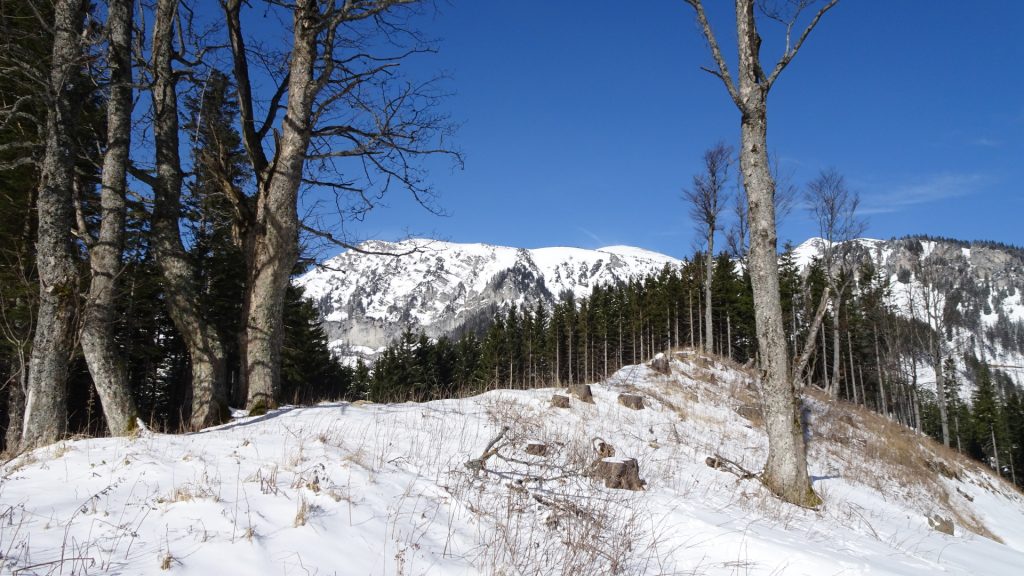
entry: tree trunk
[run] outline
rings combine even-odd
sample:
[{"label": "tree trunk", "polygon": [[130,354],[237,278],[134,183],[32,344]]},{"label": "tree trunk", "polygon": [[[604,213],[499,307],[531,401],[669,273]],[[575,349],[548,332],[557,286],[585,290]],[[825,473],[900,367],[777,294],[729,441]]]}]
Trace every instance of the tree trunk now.
[{"label": "tree trunk", "polygon": [[[829,296],[829,289],[825,287],[820,301],[808,333],[808,338],[794,368],[793,375],[794,380],[800,388],[805,385],[805,381],[803,377],[803,373],[814,350],[816,343],[817,332],[822,324],[825,313],[827,309],[827,304]],[[794,336],[796,333],[794,326]]]},{"label": "tree trunk", "polygon": [[879,345],[877,324],[874,327],[874,344],[876,356],[876,363],[879,381],[879,391],[882,413],[887,416],[889,415],[887,402],[883,368]]},{"label": "tree trunk", "polygon": [[767,150],[767,92],[770,85],[764,83],[759,58],[760,38],[756,29],[753,1],[745,0],[736,4],[738,51],[740,74],[739,98],[742,104],[740,163],[747,195],[750,232],[749,264],[753,291],[756,329],[763,372],[765,423],[769,441],[769,452],[762,480],[770,490],[788,502],[816,507],[822,501],[814,492],[808,475],[800,403],[790,373],[779,288],[777,238],[774,204],[774,184],[770,171]]},{"label": "tree trunk", "polygon": [[152,88],[154,136],[157,170],[154,188],[154,206],[151,228],[152,242],[165,284],[164,291],[169,314],[186,345],[191,363],[192,394],[191,427],[197,429],[221,423],[229,417],[226,384],[226,364],[223,348],[213,327],[202,317],[198,304],[198,295],[193,282],[195,276],[180,236],[179,220],[182,173],[180,163],[178,133],[179,126],[176,82],[171,64],[173,53],[173,29],[179,0],[158,0],[153,37],[154,80]]},{"label": "tree trunk", "polygon": [[316,1],[299,0],[294,8],[293,43],[289,72],[287,107],[277,145],[272,177],[265,180],[257,202],[255,238],[249,274],[249,288],[244,366],[243,370],[248,397],[247,406],[251,412],[256,413],[275,407],[280,386],[280,372],[284,302],[287,286],[298,255],[298,229],[297,202],[311,130],[311,111],[317,87],[313,80],[314,65],[317,57],[316,45],[318,29]]},{"label": "tree trunk", "polygon": [[117,436],[129,434],[136,428],[137,413],[114,334],[116,316],[117,278],[120,271],[125,229],[126,176],[131,132],[132,94],[131,54],[132,0],[109,0],[107,23],[110,45],[108,50],[111,82],[110,95],[107,104],[107,145],[102,168],[101,217],[99,236],[88,251],[92,278],[88,297],[83,314],[82,349],[103,408],[110,434]]},{"label": "tree trunk", "polygon": [[19,359],[20,365],[18,369],[17,380],[12,379],[8,386],[7,410],[8,424],[5,437],[6,452],[13,453],[20,447],[24,421],[25,399],[25,391],[27,387],[27,381],[28,371],[24,361]]},{"label": "tree trunk", "polygon": [[[788,370],[789,366],[779,293],[776,228],[773,199],[774,187],[768,165],[766,95],[759,86],[744,82],[743,94],[749,110],[743,116],[741,139],[741,167],[749,206],[751,242],[749,260],[753,290],[756,328],[762,362],[766,427],[769,439],[769,452],[763,478],[767,487],[786,501],[815,507],[822,501],[813,491],[807,472],[806,456],[799,402]],[[752,3],[745,18],[737,13],[742,61],[756,55],[756,32],[753,28],[753,8]]]},{"label": "tree trunk", "polygon": [[943,444],[947,447],[951,446],[944,379],[942,363],[943,364],[940,339],[942,338],[941,331],[938,334],[930,336],[932,352],[933,367],[935,374],[936,397],[939,410]]},{"label": "tree trunk", "polygon": [[838,395],[838,387],[840,379],[841,357],[841,341],[839,313],[842,303],[842,293],[834,293],[834,307],[832,319],[833,344],[832,375],[828,390],[831,397],[835,399]]},{"label": "tree trunk", "polygon": [[704,326],[705,336],[704,341],[705,345],[704,352],[713,353],[713,335],[712,328],[713,324],[712,311],[712,287],[713,265],[714,227],[713,222],[707,237],[708,251],[705,257],[705,276],[704,281],[705,313]]},{"label": "tree trunk", "polygon": [[76,0],[57,0],[54,4],[54,33],[48,91],[49,103],[46,121],[45,151],[41,169],[38,199],[37,265],[40,287],[40,297],[31,354],[20,447],[30,449],[56,441],[65,433],[67,414],[67,383],[69,359],[74,343],[76,298],[78,287],[76,261],[70,233],[73,227],[74,144],[70,133],[74,124],[74,106],[71,91],[75,83],[72,78],[80,64],[83,17],[81,1]]},{"label": "tree trunk", "polygon": [[[857,381],[855,377],[855,369],[853,352],[852,347],[852,337],[848,330],[847,338],[849,363],[849,379],[853,390],[854,404],[860,404],[860,395],[858,394]],[[864,398],[865,404],[866,406],[866,398]]]}]

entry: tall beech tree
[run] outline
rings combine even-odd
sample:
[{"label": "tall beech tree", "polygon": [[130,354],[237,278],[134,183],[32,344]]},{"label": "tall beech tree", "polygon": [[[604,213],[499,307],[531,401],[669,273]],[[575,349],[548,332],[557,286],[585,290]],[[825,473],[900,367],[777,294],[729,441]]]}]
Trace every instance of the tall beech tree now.
[{"label": "tall beech tree", "polygon": [[784,21],[786,33],[785,51],[767,75],[762,67],[760,55],[761,41],[755,15],[755,0],[735,0],[738,64],[738,82],[734,80],[700,0],[684,0],[693,8],[714,60],[715,68],[707,70],[721,80],[741,116],[740,167],[748,203],[750,246],[748,261],[753,291],[757,335],[761,360],[766,427],[769,439],[769,451],[762,480],[770,490],[786,501],[806,506],[817,506],[822,501],[813,490],[807,471],[806,450],[801,422],[799,402],[790,370],[780,299],[775,204],[775,184],[772,178],[767,149],[767,96],[778,77],[799,51],[824,14],[837,4],[838,0],[831,0],[817,12],[794,43],[790,43],[790,35],[804,10],[814,4],[813,0],[799,0],[787,16],[761,6],[762,13],[772,19]]},{"label": "tall beech tree", "polygon": [[80,230],[79,236],[87,240],[91,278],[90,286],[83,313],[81,346],[95,387],[100,398],[108,428],[113,435],[125,435],[135,429],[137,416],[135,404],[129,387],[127,375],[115,337],[117,281],[121,271],[125,234],[127,171],[131,132],[132,92],[131,45],[133,0],[107,0],[107,64],[109,68],[109,93],[107,97],[107,142],[103,159],[100,196],[101,210],[98,237],[93,241],[86,230]]},{"label": "tall beech tree", "polygon": [[182,57],[180,46],[174,46],[178,23],[179,0],[157,0],[153,26],[151,54],[151,90],[156,172],[154,177],[142,176],[153,187],[154,203],[151,225],[151,242],[166,286],[165,299],[169,314],[186,345],[190,359],[192,384],[191,426],[196,429],[220,423],[229,416],[225,355],[223,346],[214,328],[201,312],[192,261],[186,253],[180,230],[181,199],[183,176],[179,146],[179,113],[177,84],[180,77],[172,65]]},{"label": "tall beech tree", "polygon": [[[297,256],[300,229],[349,248],[355,247],[326,230],[301,224],[296,206],[303,184],[335,191],[338,206],[349,202],[356,214],[368,210],[393,182],[406,188],[422,203],[427,203],[431,192],[413,163],[422,154],[447,152],[439,138],[446,134],[446,120],[430,112],[438,97],[430,84],[403,83],[396,73],[401,62],[410,55],[430,50],[402,19],[403,13],[417,0],[298,0],[289,6],[293,23],[287,66],[273,93],[259,100],[254,94],[240,0],[222,0],[232,53],[243,145],[253,170],[256,191],[251,197],[225,181],[225,192],[234,205],[247,265],[247,290],[244,304],[245,334],[240,345],[243,367],[234,399],[256,413],[276,405],[279,393],[285,293]],[[266,116],[260,121],[255,117],[259,103],[265,104]],[[373,40],[386,37],[379,55]],[[355,161],[348,173],[342,167],[346,159]],[[402,42],[412,45],[394,50]],[[278,111],[285,111],[278,125]]]}]

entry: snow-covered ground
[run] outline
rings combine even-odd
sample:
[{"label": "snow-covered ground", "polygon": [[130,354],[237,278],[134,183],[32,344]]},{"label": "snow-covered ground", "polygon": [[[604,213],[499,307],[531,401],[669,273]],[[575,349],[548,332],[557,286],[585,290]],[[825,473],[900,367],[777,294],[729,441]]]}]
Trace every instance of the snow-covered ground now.
[{"label": "snow-covered ground", "polygon": [[[553,390],[497,390],[467,399],[389,405],[340,403],[280,410],[190,435],[143,434],[136,438],[71,440],[24,455],[0,468],[0,573],[35,574],[573,574],[958,574],[1019,575],[1024,564],[1024,496],[977,466],[872,413],[808,398],[811,475],[824,504],[817,512],[780,503],[754,481],[708,467],[705,458],[717,454],[755,471],[765,458],[766,441],[758,420],[756,388],[744,372],[691,355],[680,355],[666,377],[645,366],[628,367],[593,387],[594,405],[573,399],[568,410],[550,406]],[[601,441],[613,445],[618,457],[636,458],[647,489],[635,492],[608,488],[587,474]],[[635,411],[616,402],[622,391],[642,395],[647,408]],[[495,437],[497,451],[480,471],[465,464],[480,456]],[[929,527],[929,516],[953,521],[953,536]],[[548,446],[547,456],[528,455],[524,449],[532,442]]]}]

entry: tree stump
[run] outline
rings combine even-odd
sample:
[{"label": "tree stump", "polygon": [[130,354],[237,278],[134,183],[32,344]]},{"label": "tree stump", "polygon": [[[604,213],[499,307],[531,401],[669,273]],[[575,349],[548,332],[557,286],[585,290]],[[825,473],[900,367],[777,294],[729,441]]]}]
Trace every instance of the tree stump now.
[{"label": "tree stump", "polygon": [[670,362],[668,358],[665,354],[659,352],[652,360],[650,364],[652,369],[664,375],[669,375],[671,372]]},{"label": "tree stump", "polygon": [[559,408],[569,408],[569,397],[564,395],[558,394],[554,394],[551,399],[551,406]]},{"label": "tree stump", "polygon": [[950,535],[954,535],[954,526],[953,521],[936,514],[927,517],[929,526],[936,531]]},{"label": "tree stump", "polygon": [[542,442],[536,441],[531,441],[526,444],[525,451],[528,454],[536,456],[546,456],[548,452],[548,446]]},{"label": "tree stump", "polygon": [[646,483],[639,477],[639,468],[637,460],[633,458],[611,457],[605,457],[596,462],[595,469],[593,474],[595,478],[603,479],[607,488],[633,490],[642,490]]},{"label": "tree stump", "polygon": [[577,385],[572,385],[568,388],[571,395],[577,397],[580,401],[593,404],[595,403],[590,385],[584,384]]},{"label": "tree stump", "polygon": [[640,410],[645,408],[643,398],[642,396],[634,394],[623,393],[618,396],[618,402],[622,405],[634,410]]}]

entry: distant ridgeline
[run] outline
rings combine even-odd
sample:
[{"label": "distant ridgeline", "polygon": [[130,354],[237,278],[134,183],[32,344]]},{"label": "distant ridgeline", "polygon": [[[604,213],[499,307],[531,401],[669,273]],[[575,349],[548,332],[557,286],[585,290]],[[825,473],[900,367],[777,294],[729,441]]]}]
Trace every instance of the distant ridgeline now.
[{"label": "distant ridgeline", "polygon": [[[333,262],[334,272],[312,271],[298,280],[319,308],[329,335],[345,334],[351,340],[332,342],[337,353],[348,354],[343,379],[346,398],[385,401],[421,400],[469,394],[495,387],[538,387],[597,381],[624,365],[642,362],[659,351],[694,345],[743,364],[756,356],[750,282],[740,261],[724,253],[714,257],[711,339],[704,343],[703,253],[685,261],[618,246],[614,253],[568,249],[521,250],[480,245],[442,244],[433,251],[400,257],[342,255]],[[1024,420],[1020,398],[1024,369],[1024,249],[991,242],[966,242],[917,236],[888,241],[862,239],[848,243],[850,284],[837,309],[829,305],[803,380],[815,386],[833,385],[838,397],[883,412],[902,423],[942,439],[934,360],[938,351],[952,446],[981,459],[1000,457],[1008,476],[1016,476],[1016,463],[1024,461]],[[813,239],[782,253],[780,276],[783,311],[791,350],[801,350],[823,292],[825,275],[819,256],[822,240]],[[397,325],[388,346],[358,340],[372,325]],[[839,331],[837,339],[832,330],[835,314]]]}]

